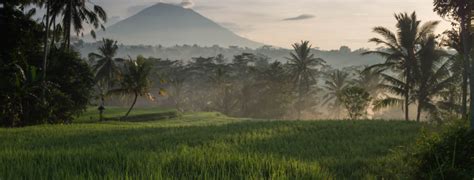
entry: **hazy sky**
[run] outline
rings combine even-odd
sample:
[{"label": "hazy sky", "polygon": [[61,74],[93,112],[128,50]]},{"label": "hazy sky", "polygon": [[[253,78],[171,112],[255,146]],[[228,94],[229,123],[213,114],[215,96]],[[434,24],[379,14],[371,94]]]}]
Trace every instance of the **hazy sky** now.
[{"label": "hazy sky", "polygon": [[[395,22],[393,15],[399,12],[411,12],[416,11],[421,21],[436,20],[443,21],[438,28],[439,33],[449,28],[449,24],[436,15],[432,10],[432,0],[290,0],[185,0],[186,4],[196,11],[238,34],[244,37],[267,44],[282,47],[290,47],[290,44],[302,40],[310,40],[314,46],[324,49],[336,49],[343,45],[349,46],[353,49],[365,47],[374,48],[373,44],[367,43],[367,40],[375,35],[371,29],[376,26],[383,26],[393,29]],[[162,2],[179,4],[184,0],[93,0],[107,10],[111,23],[125,18],[157,2]]]}]

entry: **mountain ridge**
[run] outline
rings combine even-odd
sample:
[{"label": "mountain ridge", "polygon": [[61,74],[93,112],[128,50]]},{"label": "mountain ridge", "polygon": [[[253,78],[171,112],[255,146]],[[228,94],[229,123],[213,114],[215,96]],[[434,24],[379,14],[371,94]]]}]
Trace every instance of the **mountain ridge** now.
[{"label": "mountain ridge", "polygon": [[101,32],[97,33],[97,38],[111,38],[128,45],[157,45],[170,46],[187,44],[192,45],[211,46],[215,45],[224,46],[235,46],[255,48],[263,46],[265,44],[253,41],[240,36],[227,29],[215,22],[191,9],[184,8],[180,6],[163,3],[157,3],[131,16],[108,27],[105,32]]}]

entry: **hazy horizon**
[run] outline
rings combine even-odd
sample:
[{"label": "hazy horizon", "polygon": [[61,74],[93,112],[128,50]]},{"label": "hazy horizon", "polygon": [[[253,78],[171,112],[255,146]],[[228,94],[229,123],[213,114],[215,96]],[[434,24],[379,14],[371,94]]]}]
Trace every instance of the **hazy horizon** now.
[{"label": "hazy horizon", "polygon": [[[124,0],[93,0],[98,4],[104,6],[109,16],[109,25],[131,16],[147,7],[159,2],[174,4],[182,4],[211,19],[241,36],[257,42],[284,48],[289,48],[292,43],[302,40],[308,40],[312,42],[314,47],[318,47],[325,50],[337,49],[344,44],[354,49],[363,48],[374,48],[375,45],[367,42],[369,38],[373,37],[372,28],[376,26],[382,26],[394,29],[395,21],[393,17],[394,13],[416,11],[420,19],[424,22],[432,20],[438,20],[442,22],[437,29],[438,34],[449,28],[449,24],[432,11],[432,0],[345,0],[300,0],[292,2],[280,0],[262,0],[258,1],[252,0],[228,0],[224,1],[212,0],[138,0],[133,2]],[[345,26],[341,27],[344,22]]]}]

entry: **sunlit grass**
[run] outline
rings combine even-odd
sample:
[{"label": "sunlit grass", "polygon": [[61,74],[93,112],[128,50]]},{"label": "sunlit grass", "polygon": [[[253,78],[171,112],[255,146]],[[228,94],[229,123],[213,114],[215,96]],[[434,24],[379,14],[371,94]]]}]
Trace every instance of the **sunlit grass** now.
[{"label": "sunlit grass", "polygon": [[[339,178],[362,178],[375,172],[370,172],[371,166],[376,166],[375,162],[390,153],[390,149],[413,142],[419,131],[420,125],[416,123],[396,121],[267,121],[226,117],[218,113],[193,113],[181,115],[177,118],[143,122],[122,122],[116,121],[80,123],[69,125],[47,125],[13,129],[0,129],[0,179],[121,179],[125,178],[184,179],[316,179]],[[156,112],[148,109],[138,109],[135,114]],[[117,109],[115,115],[109,114],[109,117],[122,115],[123,111]],[[87,112],[84,117],[91,116],[93,112]]]}]

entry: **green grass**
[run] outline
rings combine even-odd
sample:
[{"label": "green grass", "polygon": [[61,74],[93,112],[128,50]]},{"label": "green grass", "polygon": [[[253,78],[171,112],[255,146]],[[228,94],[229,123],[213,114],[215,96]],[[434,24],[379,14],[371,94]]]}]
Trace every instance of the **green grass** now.
[{"label": "green grass", "polygon": [[[150,107],[146,108],[137,108],[133,109],[126,120],[127,121],[140,121],[159,120],[164,119],[173,118],[177,116],[177,112],[173,109],[166,109],[154,107]],[[93,123],[99,121],[99,112],[96,107],[89,107],[83,114],[74,121],[76,123]],[[128,110],[128,107],[107,107],[103,115],[105,120],[118,120],[125,115]]]},{"label": "green grass", "polygon": [[[100,123],[89,120],[95,111],[84,114],[79,123],[71,125],[46,125],[14,129],[0,129],[0,179],[305,179],[364,178],[377,175],[372,169],[380,159],[388,155],[391,149],[411,143],[418,136],[421,125],[416,123],[393,121],[269,121],[246,119],[230,118],[217,113],[201,113],[185,114],[178,118],[141,122],[122,122],[112,121]],[[123,109],[109,110],[107,116],[112,118],[123,114]],[[138,109],[133,115],[156,113],[157,109]]]}]

